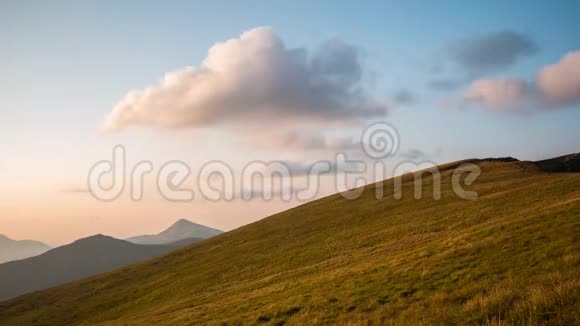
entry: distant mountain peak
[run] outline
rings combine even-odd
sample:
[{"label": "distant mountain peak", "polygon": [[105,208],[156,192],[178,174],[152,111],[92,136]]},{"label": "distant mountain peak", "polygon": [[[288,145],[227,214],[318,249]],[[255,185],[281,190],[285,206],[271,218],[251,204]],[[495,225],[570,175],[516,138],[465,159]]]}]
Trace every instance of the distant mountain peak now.
[{"label": "distant mountain peak", "polygon": [[186,229],[199,228],[204,229],[204,228],[208,229],[212,229],[208,227],[191,221],[183,218],[178,220],[165,230],[159,233],[160,234],[161,234],[168,231],[176,229],[181,229],[188,228]]},{"label": "distant mountain peak", "polygon": [[184,218],[180,219],[173,224],[171,224],[173,225],[169,228],[178,226],[179,227],[184,226],[197,225],[199,225],[186,219],[182,219]]},{"label": "distant mountain peak", "polygon": [[0,234],[0,240],[11,240],[10,238],[2,234]]},{"label": "distant mountain peak", "polygon": [[94,240],[105,239],[115,239],[112,237],[101,234],[96,234],[91,236],[90,236],[77,240],[78,241]]},{"label": "distant mountain peak", "polygon": [[101,234],[94,235],[79,239],[75,241],[67,246],[74,247],[89,248],[100,247],[104,246],[115,245],[119,243],[126,243],[126,241],[118,239],[108,236]]},{"label": "distant mountain peak", "polygon": [[154,235],[148,235],[138,236],[127,239],[130,242],[138,244],[166,244],[192,238],[198,238],[205,239],[222,233],[222,231],[198,224],[186,219],[182,218],[171,225],[170,227],[159,233]]}]

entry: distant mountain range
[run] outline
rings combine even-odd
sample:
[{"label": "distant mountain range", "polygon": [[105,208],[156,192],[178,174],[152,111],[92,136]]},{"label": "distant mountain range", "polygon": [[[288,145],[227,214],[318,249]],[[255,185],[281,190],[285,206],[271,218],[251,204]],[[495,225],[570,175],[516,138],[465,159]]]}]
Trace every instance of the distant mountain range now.
[{"label": "distant mountain range", "polygon": [[[220,233],[221,231],[213,229],[185,220],[179,220],[168,229],[156,235],[149,235],[132,238],[135,243],[140,241],[146,244],[139,244],[102,235],[97,235],[78,240],[70,244],[50,250],[49,246],[37,248],[47,248],[37,256],[25,259],[8,262],[0,264],[0,301],[5,300],[27,293],[117,269],[137,262],[169,252]],[[0,237],[0,241],[7,242],[6,237]],[[30,255],[35,254],[29,250]],[[10,239],[11,243],[17,242]],[[30,243],[41,243],[30,241]],[[0,248],[4,249],[1,243]]]},{"label": "distant mountain range", "polygon": [[192,222],[184,219],[180,219],[167,229],[164,231],[155,235],[145,235],[137,236],[126,239],[129,242],[137,244],[142,244],[153,245],[173,243],[182,240],[192,238],[198,238],[205,239],[223,233],[222,231],[198,224]]},{"label": "distant mountain range", "polygon": [[46,288],[101,273],[106,272],[162,254],[201,240],[200,238],[193,238],[182,240],[174,244],[162,245],[140,245],[102,235],[97,235],[78,240],[68,245],[62,246],[35,257],[0,264],[0,300],[5,300],[26,293]]},{"label": "distant mountain range", "polygon": [[39,255],[51,249],[51,247],[43,243],[38,241],[26,240],[13,240],[4,235],[0,234],[0,264],[6,262],[15,260],[24,259],[30,257]]}]

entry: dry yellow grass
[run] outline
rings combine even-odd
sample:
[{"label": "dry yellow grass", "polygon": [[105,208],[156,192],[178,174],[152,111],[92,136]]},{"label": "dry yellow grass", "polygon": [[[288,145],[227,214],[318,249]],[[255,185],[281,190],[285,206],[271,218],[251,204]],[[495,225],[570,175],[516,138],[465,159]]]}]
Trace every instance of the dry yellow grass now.
[{"label": "dry yellow grass", "polygon": [[[176,325],[201,324],[284,324],[293,325],[316,324],[366,325],[401,324],[552,324],[559,325],[580,324],[579,238],[580,228],[580,173],[545,173],[531,163],[481,162],[483,174],[469,189],[478,191],[480,199],[473,201],[461,200],[454,195],[450,186],[452,163],[443,174],[443,191],[441,201],[426,198],[415,200],[407,177],[402,200],[393,200],[391,179],[383,184],[387,198],[375,200],[374,185],[367,186],[361,198],[351,201],[335,195],[280,213],[260,221],[161,257],[106,274],[22,297],[0,304],[0,325],[36,324],[41,325],[78,324],[127,325],[147,324]],[[431,178],[427,175],[423,187],[430,187]]]}]

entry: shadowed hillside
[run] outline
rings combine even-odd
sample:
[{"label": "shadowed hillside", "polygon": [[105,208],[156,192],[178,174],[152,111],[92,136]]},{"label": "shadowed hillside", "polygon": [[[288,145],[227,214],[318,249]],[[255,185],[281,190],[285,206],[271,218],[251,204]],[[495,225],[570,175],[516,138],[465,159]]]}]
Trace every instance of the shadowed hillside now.
[{"label": "shadowed hillside", "polygon": [[580,153],[576,153],[555,158],[544,160],[536,162],[542,169],[548,172],[580,172]]},{"label": "shadowed hillside", "polygon": [[0,324],[13,325],[23,324],[50,325],[70,323],[79,324],[155,324],[178,325],[205,323],[296,324],[400,324],[485,323],[489,322],[579,324],[580,298],[580,173],[545,173],[534,163],[514,161],[478,161],[483,173],[468,189],[478,191],[478,200],[470,201],[459,199],[451,189],[451,174],[456,164],[446,164],[442,170],[442,198],[437,201],[429,197],[432,178],[425,173],[423,199],[413,199],[412,175],[405,177],[403,199],[393,199],[393,180],[388,180],[382,185],[386,198],[375,200],[375,185],[367,186],[361,198],[351,201],[335,195],[306,204],[158,258],[120,269],[114,272],[17,298],[0,304]]},{"label": "shadowed hillside", "polygon": [[173,244],[161,246],[138,245],[103,235],[97,235],[75,241],[71,244],[56,248],[36,257],[0,264],[0,300],[5,300],[25,293],[50,287],[112,270],[186,246],[202,239],[187,239]]}]

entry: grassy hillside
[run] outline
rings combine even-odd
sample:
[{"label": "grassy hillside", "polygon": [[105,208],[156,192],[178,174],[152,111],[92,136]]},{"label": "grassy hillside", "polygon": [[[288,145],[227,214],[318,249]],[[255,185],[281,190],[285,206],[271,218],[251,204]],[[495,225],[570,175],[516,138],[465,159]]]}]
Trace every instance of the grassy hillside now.
[{"label": "grassy hillside", "polygon": [[[467,201],[457,198],[451,191],[450,169],[443,173],[443,198],[437,202],[430,198],[413,200],[411,187],[405,187],[403,199],[395,200],[392,195],[392,180],[383,185],[388,197],[376,201],[373,186],[366,187],[364,195],[356,200],[347,200],[335,195],[290,210],[164,256],[106,274],[0,303],[0,324],[56,325],[65,323],[86,324],[163,324],[172,325],[205,323],[294,324],[333,323],[348,324],[487,323],[508,322],[568,324],[580,324],[580,173],[544,173],[532,163],[511,162],[480,162],[483,173],[469,189],[479,191],[478,201]],[[427,176],[425,187],[432,181]]]}]

